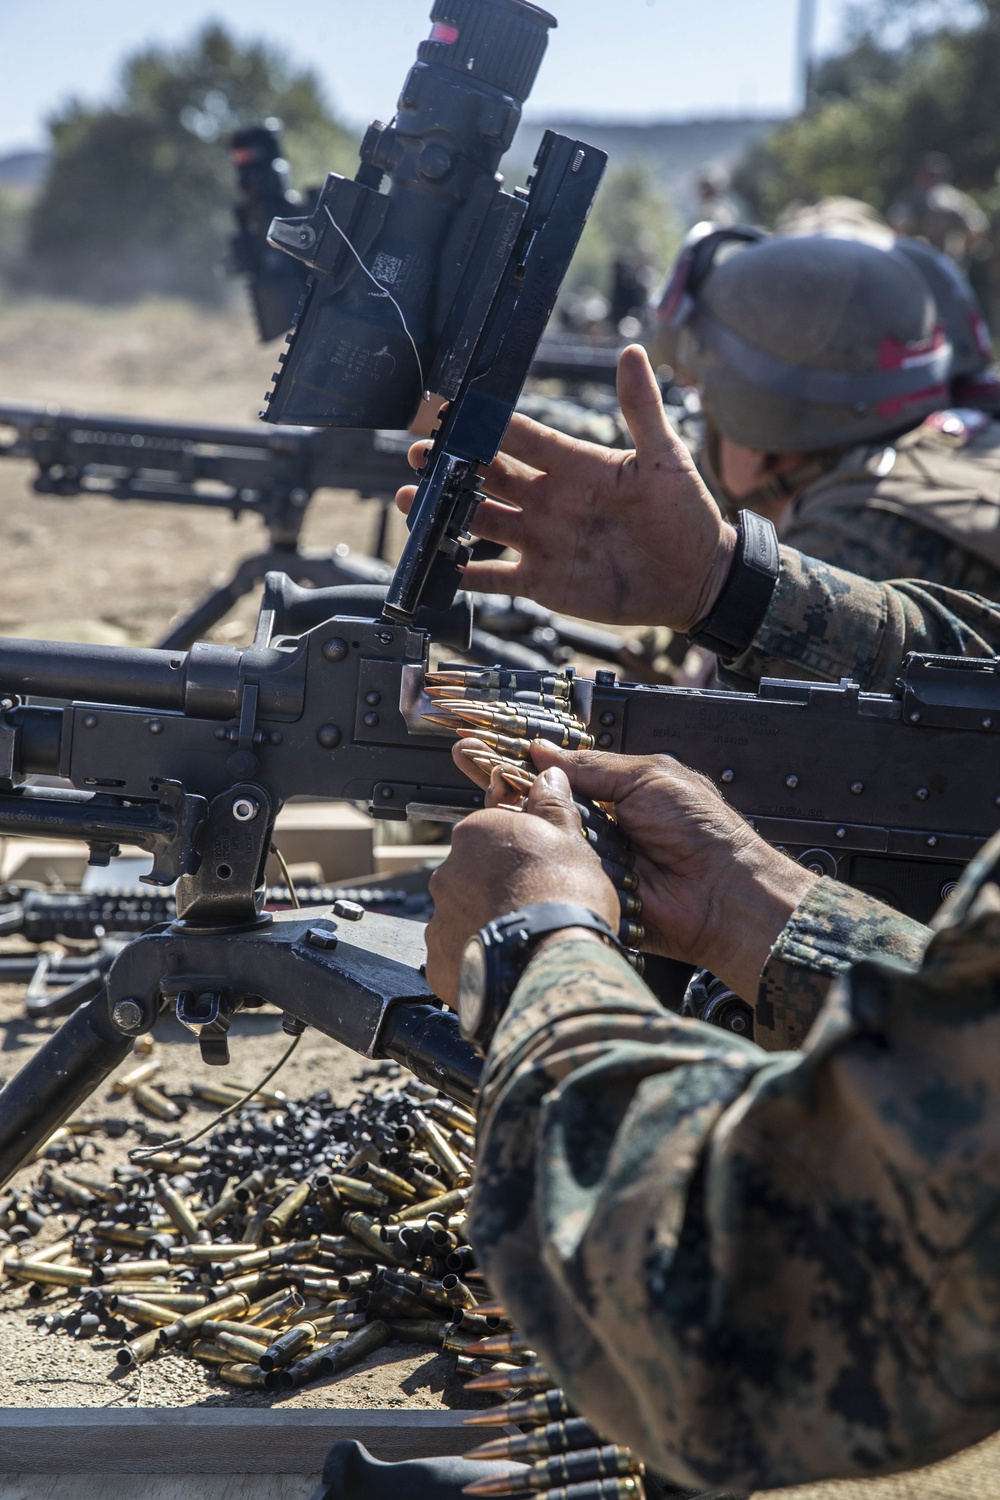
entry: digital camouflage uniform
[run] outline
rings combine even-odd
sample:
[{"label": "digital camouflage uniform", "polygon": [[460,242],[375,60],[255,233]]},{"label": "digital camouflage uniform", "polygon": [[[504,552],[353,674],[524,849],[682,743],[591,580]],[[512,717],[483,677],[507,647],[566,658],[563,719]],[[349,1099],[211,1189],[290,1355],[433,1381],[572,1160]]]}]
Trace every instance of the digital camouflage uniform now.
[{"label": "digital camouflage uniform", "polygon": [[783,545],[780,549],[780,573],[769,608],[749,650],[733,661],[720,663],[720,676],[729,687],[751,691],[762,676],[834,681],[850,677],[866,691],[891,692],[907,652],[973,656],[1000,656],[1000,605],[987,598],[939,583],[908,579],[889,583],[873,582]]},{"label": "digital camouflage uniform", "polygon": [[752,1489],[919,1466],[966,1447],[1000,1427],[1000,858],[1000,837],[974,861],[932,933],[829,881],[820,881],[783,932],[765,971],[761,995],[770,1004],[823,1006],[801,1051],[773,1053],[721,1030],[665,1012],[624,961],[597,942],[566,938],[547,947],[527,968],[487,1059],[481,1096],[477,1184],[469,1229],[490,1284],[576,1406],[611,1439],[634,1447],[653,1469],[684,1485]]},{"label": "digital camouflage uniform", "polygon": [[833,468],[796,498],[780,528],[781,541],[803,553],[874,580],[916,578],[1000,600],[1000,425],[981,412],[941,411],[894,442],[851,450]]}]

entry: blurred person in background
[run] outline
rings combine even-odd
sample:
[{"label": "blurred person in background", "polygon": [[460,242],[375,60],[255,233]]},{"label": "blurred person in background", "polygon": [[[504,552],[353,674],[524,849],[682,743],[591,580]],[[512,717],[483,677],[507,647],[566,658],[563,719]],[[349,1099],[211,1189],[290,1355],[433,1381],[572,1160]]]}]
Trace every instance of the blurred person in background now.
[{"label": "blurred person in background", "polygon": [[728,171],[720,164],[714,163],[703,169],[698,175],[695,182],[695,193],[697,205],[695,222],[707,222],[718,228],[730,227],[739,221],[740,213],[737,204],[729,193],[730,179]]},{"label": "blurred person in background", "polygon": [[923,239],[963,267],[967,266],[978,244],[984,240],[990,227],[987,216],[971,197],[952,183],[953,169],[949,158],[943,152],[929,152],[921,159],[911,188],[901,194],[888,210],[888,223],[897,234]]}]

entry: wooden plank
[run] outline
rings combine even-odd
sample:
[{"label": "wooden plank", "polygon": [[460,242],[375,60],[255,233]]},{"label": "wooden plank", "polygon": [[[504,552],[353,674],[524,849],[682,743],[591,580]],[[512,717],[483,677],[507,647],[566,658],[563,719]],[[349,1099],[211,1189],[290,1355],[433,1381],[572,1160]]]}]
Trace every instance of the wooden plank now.
[{"label": "wooden plank", "polygon": [[[133,1476],[100,1474],[73,1476],[72,1500],[307,1500],[313,1478],[300,1475],[183,1475],[175,1476],[137,1475]],[[5,1478],[0,1475],[0,1500],[67,1500],[66,1475],[36,1475]]]},{"label": "wooden plank", "polygon": [[84,1474],[318,1474],[329,1447],[340,1438],[355,1438],[377,1457],[391,1461],[461,1452],[482,1439],[479,1430],[463,1428],[461,1413],[451,1411],[246,1408],[111,1411],[106,1409],[0,1409],[0,1473],[5,1475]]}]

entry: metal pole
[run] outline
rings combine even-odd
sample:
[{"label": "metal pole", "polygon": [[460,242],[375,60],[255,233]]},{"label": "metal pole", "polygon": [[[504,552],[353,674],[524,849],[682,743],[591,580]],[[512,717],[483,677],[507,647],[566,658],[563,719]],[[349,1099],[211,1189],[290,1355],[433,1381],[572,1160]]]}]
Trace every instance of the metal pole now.
[{"label": "metal pole", "polygon": [[811,99],[811,80],[817,6],[817,0],[799,0],[796,45],[796,81],[801,93],[801,110],[808,109]]}]

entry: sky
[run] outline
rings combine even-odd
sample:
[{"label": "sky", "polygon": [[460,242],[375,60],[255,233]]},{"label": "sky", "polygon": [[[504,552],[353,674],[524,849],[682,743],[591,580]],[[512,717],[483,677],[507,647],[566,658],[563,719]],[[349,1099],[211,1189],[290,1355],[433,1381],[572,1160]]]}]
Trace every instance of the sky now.
[{"label": "sky", "polygon": [[[294,60],[312,65],[321,75],[333,105],[349,123],[361,124],[390,112],[418,42],[429,32],[430,0],[247,0],[0,0],[0,154],[45,143],[45,120],[69,95],[95,101],[110,97],[121,57],[151,42],[180,43],[208,19],[220,19],[242,38],[266,37],[283,45]],[[622,119],[706,117],[730,114],[785,114],[799,104],[795,62],[796,0],[548,0],[560,23],[528,106],[528,115],[549,118],[566,115]],[[817,49],[829,50],[839,37],[847,0],[818,0]]]}]

